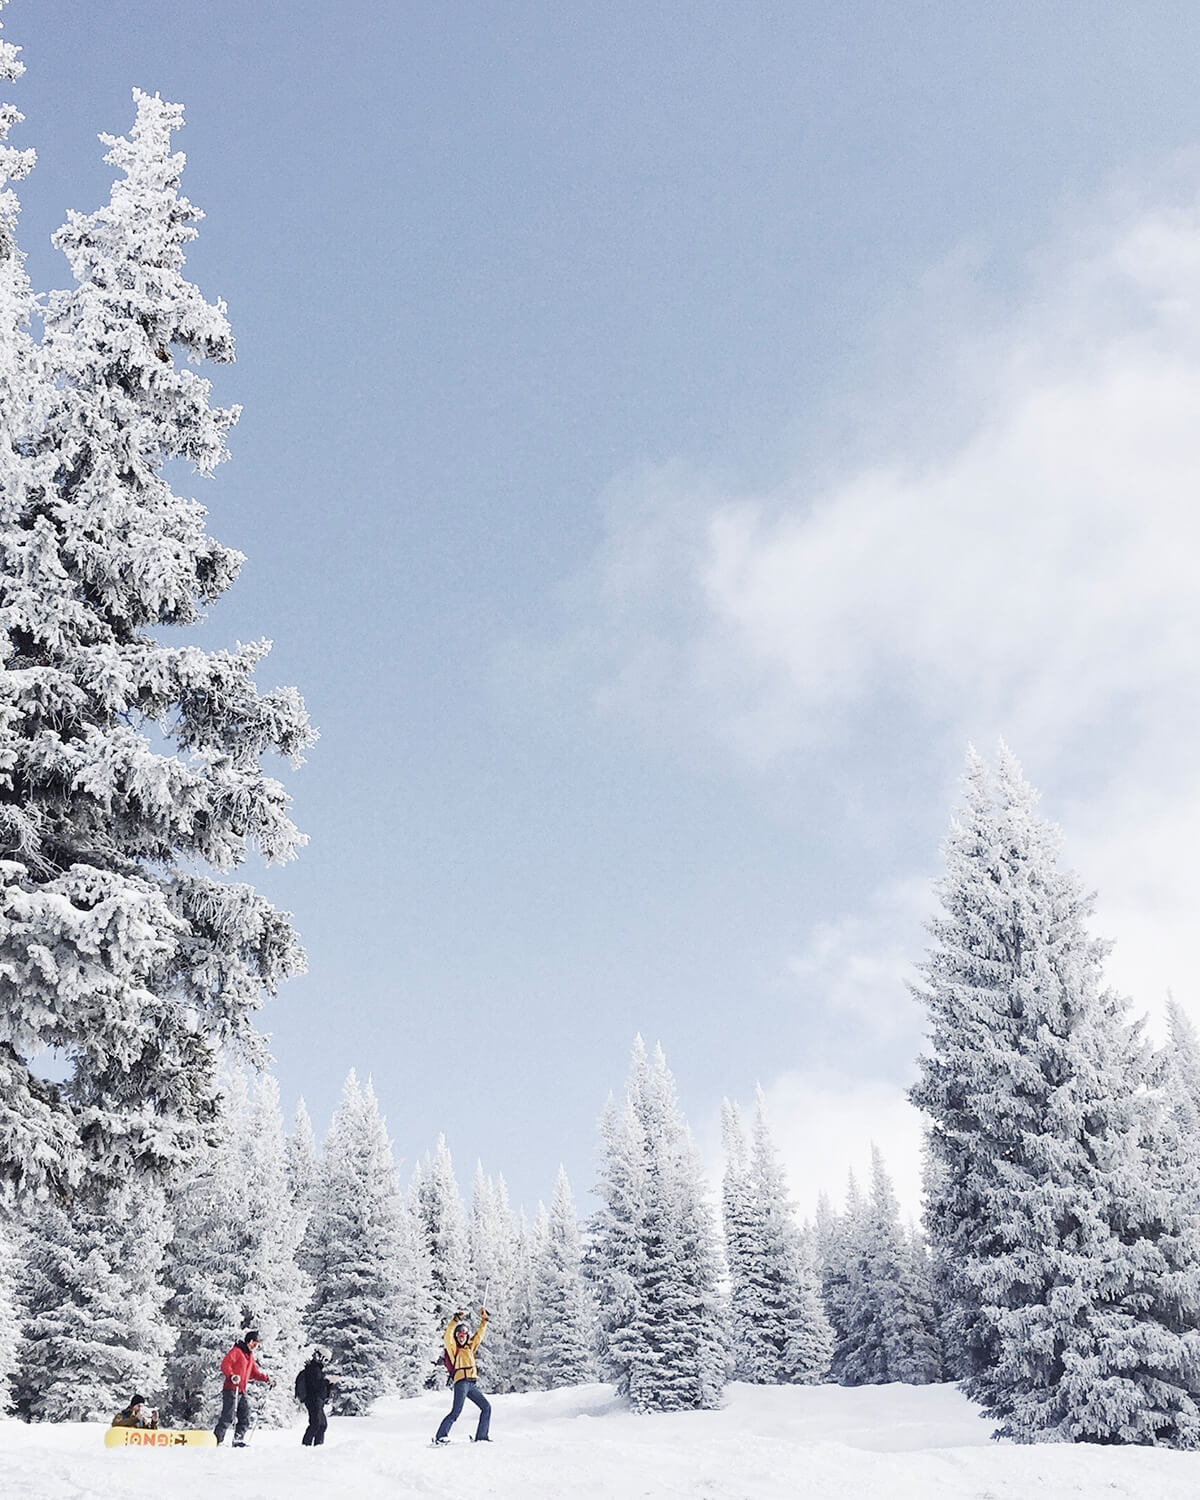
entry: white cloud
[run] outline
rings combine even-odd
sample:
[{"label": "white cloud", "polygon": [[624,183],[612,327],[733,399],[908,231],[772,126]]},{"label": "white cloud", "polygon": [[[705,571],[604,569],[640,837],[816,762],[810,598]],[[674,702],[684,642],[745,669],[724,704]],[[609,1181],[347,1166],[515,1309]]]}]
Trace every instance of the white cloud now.
[{"label": "white cloud", "polygon": [[818,923],[811,931],[805,947],[788,961],[787,968],[801,996],[819,1004],[832,1024],[871,1038],[876,1046],[898,1040],[911,1041],[918,1022],[917,1007],[906,987],[917,979],[913,958],[923,950],[921,923],[931,912],[934,901],[926,881],[910,880],[889,884],[876,892],[863,912],[844,916],[836,921]]},{"label": "white cloud", "polygon": [[[706,734],[758,770],[790,756],[837,753],[846,780],[871,770],[880,720],[902,715],[926,758],[941,765],[971,738],[986,750],[1003,733],[1047,795],[1048,811],[1066,826],[1072,860],[1100,891],[1099,927],[1118,940],[1113,976],[1142,1003],[1156,1004],[1169,984],[1187,1001],[1196,991],[1188,938],[1200,900],[1200,758],[1200,267],[1200,207],[1114,208],[1108,224],[1047,250],[1024,302],[985,338],[947,337],[943,388],[922,369],[895,404],[911,414],[911,433],[892,452],[814,489],[803,476],[756,495],[676,467],[638,474],[608,496],[609,536],[587,577],[574,584],[573,670],[585,663],[598,703],[680,739]],[[899,954],[877,948],[843,970],[833,1001],[847,1005],[892,983]],[[848,933],[826,930],[799,966],[824,963],[822,944],[845,947]]]},{"label": "white cloud", "polygon": [[[825,1192],[836,1209],[842,1207],[849,1174],[852,1170],[861,1188],[869,1184],[872,1144],[878,1146],[895,1185],[903,1216],[917,1218],[920,1212],[921,1117],[894,1080],[853,1077],[845,1073],[789,1071],[764,1086],[769,1127],[783,1158],[792,1197],[804,1218],[812,1217],[819,1194]],[[744,1118],[752,1118],[753,1101],[741,1102]]]}]

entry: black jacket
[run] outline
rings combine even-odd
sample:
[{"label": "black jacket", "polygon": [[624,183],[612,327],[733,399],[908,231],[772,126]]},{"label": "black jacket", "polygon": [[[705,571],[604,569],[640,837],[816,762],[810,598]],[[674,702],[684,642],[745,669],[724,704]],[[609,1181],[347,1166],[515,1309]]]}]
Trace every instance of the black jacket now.
[{"label": "black jacket", "polygon": [[325,1374],[323,1364],[319,1361],[310,1359],[299,1374],[296,1384],[296,1395],[306,1405],[323,1405],[331,1394],[332,1386]]}]

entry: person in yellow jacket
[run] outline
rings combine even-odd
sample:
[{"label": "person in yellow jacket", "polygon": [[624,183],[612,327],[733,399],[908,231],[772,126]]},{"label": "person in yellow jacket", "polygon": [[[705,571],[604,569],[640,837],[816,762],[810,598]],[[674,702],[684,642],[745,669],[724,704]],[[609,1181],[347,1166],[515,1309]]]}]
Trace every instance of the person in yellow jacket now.
[{"label": "person in yellow jacket", "polygon": [[448,1365],[453,1370],[453,1407],[441,1423],[433,1441],[440,1445],[448,1442],[450,1429],[461,1414],[465,1401],[469,1400],[479,1408],[480,1413],[474,1438],[476,1442],[490,1441],[489,1433],[491,1405],[478,1387],[475,1355],[484,1335],[488,1320],[487,1308],[481,1308],[479,1325],[472,1334],[463,1312],[457,1312],[447,1325],[443,1336]]}]

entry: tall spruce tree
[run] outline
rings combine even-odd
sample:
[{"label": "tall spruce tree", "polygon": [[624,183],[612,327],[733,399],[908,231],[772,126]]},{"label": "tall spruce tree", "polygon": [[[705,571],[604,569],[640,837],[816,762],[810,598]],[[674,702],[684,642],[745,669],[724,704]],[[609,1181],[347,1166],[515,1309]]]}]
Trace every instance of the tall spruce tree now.
[{"label": "tall spruce tree", "polygon": [[[167,474],[178,459],[207,476],[226,455],[225,437],[237,413],[211,405],[209,385],[185,361],[232,360],[233,344],[222,303],[209,304],[183,275],[184,251],[200,215],[178,191],[183,158],[170,150],[181,109],[138,92],[136,121],[129,137],[102,137],[120,173],[108,205],[91,215],[71,214],[55,240],[69,260],[76,285],[48,300],[41,349],[32,357],[22,331],[29,301],[12,239],[13,202],[0,197],[0,373],[8,424],[0,447],[0,626],[0,1176],[25,1187],[102,1192],[134,1169],[164,1174],[195,1155],[217,1111],[219,1048],[231,1041],[258,1055],[252,1016],[263,995],[304,965],[290,922],[249,886],[211,877],[239,865],[253,846],[270,862],[292,858],[301,844],[282,786],[260,764],[270,750],[297,761],[312,737],[302,702],[291,688],[260,694],[252,678],[266,643],[216,653],[160,642],[164,627],[193,625],[234,580],[243,558],[206,536],[204,508],[173,492]],[[55,1047],[68,1075],[60,1086],[39,1078],[31,1065],[46,1046]],[[0,166],[11,178],[25,165],[8,154]]]},{"label": "tall spruce tree", "polygon": [[333,1406],[340,1414],[364,1414],[376,1398],[396,1385],[399,1342],[402,1336],[404,1249],[403,1204],[397,1185],[391,1144],[370,1083],[363,1088],[352,1070],[348,1077],[325,1144],[320,1166],[310,1230],[314,1291],[307,1322],[312,1340],[330,1350],[340,1379]]},{"label": "tall spruce tree", "polygon": [[1127,1023],[1125,1002],[1101,985],[1105,947],[1087,934],[1091,902],[1073,875],[1059,870],[1059,832],[1034,814],[1035,797],[1010,753],[1001,748],[994,780],[973,751],[968,761],[964,806],[945,845],[947,872],[937,889],[943,913],[929,925],[934,944],[922,968],[931,1039],[912,1098],[929,1114],[938,1193],[928,1204],[928,1232],[950,1270],[947,1323],[968,1357],[968,1392],[1016,1439],[1200,1445],[1196,1329],[1200,1321],[1200,1226],[1190,1201],[1175,1197],[1144,1047]]},{"label": "tall spruce tree", "polygon": [[601,1208],[593,1220],[589,1264],[601,1312],[601,1355],[606,1369],[637,1412],[715,1407],[723,1390],[727,1357],[726,1310],[719,1291],[723,1273],[714,1218],[698,1158],[679,1108],[674,1083],[660,1047],[649,1060],[640,1038],[636,1039],[624,1109],[609,1108],[602,1123],[605,1150],[599,1187]]},{"label": "tall spruce tree", "polygon": [[595,1311],[583,1271],[582,1242],[574,1202],[565,1170],[560,1166],[551,1203],[539,1243],[533,1278],[534,1351],[543,1390],[588,1383],[595,1376]]}]

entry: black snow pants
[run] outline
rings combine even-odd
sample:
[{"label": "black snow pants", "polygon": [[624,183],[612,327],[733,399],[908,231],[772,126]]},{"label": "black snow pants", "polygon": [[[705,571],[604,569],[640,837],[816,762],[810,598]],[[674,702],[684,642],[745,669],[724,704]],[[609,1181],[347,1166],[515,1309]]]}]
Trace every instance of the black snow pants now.
[{"label": "black snow pants", "polygon": [[243,1441],[251,1420],[250,1404],[245,1394],[234,1389],[223,1390],[221,1415],[214,1429],[218,1444],[222,1443],[226,1432],[233,1419],[236,1405],[236,1424],[234,1434],[235,1442]]},{"label": "black snow pants", "polygon": [[327,1427],[327,1419],[324,1407],[324,1402],[320,1400],[310,1400],[305,1403],[308,1412],[309,1422],[302,1439],[302,1445],[307,1446],[318,1446],[323,1444]]}]

